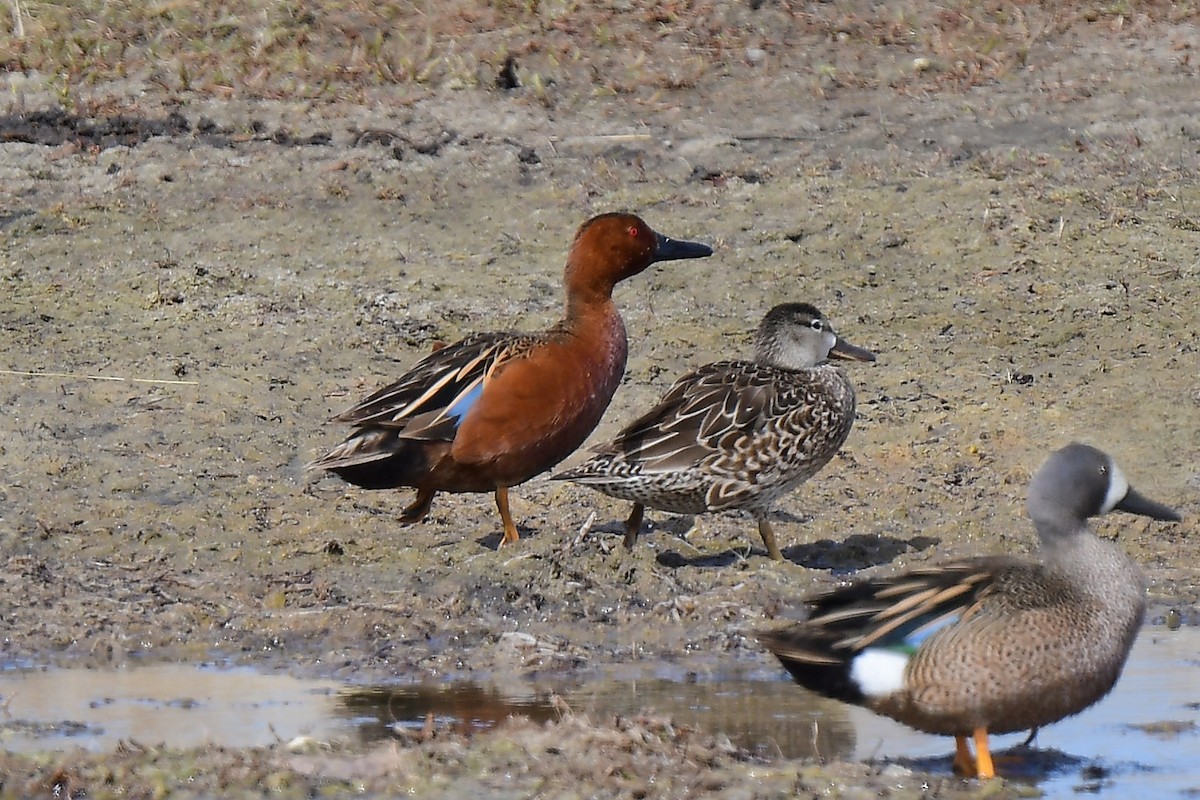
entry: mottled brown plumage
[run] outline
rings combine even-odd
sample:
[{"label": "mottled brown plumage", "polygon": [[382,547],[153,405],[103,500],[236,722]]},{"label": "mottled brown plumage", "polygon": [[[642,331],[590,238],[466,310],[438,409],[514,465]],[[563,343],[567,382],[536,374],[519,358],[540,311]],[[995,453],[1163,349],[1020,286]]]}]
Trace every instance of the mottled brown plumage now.
[{"label": "mottled brown plumage", "polygon": [[[1081,711],[1108,693],[1120,674],[1144,615],[1144,581],[1139,566],[1118,547],[1091,534],[1085,519],[1116,509],[1164,520],[1179,520],[1177,512],[1137,495],[1108,455],[1078,443],[1055,452],[1031,481],[1028,507],[1042,544],[1039,562],[1003,556],[955,560],[893,576],[864,580],[805,599],[812,610],[807,620],[759,636],[801,685],[825,695],[864,706],[926,732],[956,736],[956,769],[986,778],[994,774],[986,735],[1040,727]],[[973,759],[965,740],[973,735],[980,757]]]},{"label": "mottled brown plumage", "polygon": [[759,326],[755,361],[726,361],[710,364],[680,378],[657,405],[621,431],[615,439],[594,449],[595,455],[585,463],[552,477],[581,483],[609,495],[635,502],[627,524],[626,546],[632,547],[638,535],[645,506],[675,513],[695,514],[740,509],[755,515],[770,558],[782,559],[768,516],[777,499],[817,473],[838,452],[849,433],[855,417],[855,394],[843,370],[825,361],[829,357],[874,361],[874,354],[839,339],[817,309],[808,304],[790,303],[774,307]]}]

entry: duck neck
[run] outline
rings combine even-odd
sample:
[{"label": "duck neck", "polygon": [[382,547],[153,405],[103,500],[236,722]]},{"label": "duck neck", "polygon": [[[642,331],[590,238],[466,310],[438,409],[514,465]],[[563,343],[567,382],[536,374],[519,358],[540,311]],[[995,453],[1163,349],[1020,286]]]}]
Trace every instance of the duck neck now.
[{"label": "duck neck", "polygon": [[610,305],[615,282],[596,275],[596,271],[587,269],[572,256],[564,270],[563,281],[566,297],[566,315],[568,319],[574,316],[586,315],[589,310]]},{"label": "duck neck", "polygon": [[605,292],[599,291],[590,291],[586,290],[569,290],[565,306],[564,319],[567,323],[579,320],[593,319],[599,316],[608,316],[616,313],[615,306],[611,298],[611,289]]},{"label": "duck neck", "polygon": [[623,352],[626,345],[624,324],[611,297],[612,286],[597,288],[592,284],[575,285],[568,281],[564,316],[558,328],[572,335],[583,334],[610,347],[615,347]]},{"label": "duck neck", "polygon": [[563,369],[573,368],[582,370],[591,376],[594,397],[603,399],[603,405],[598,408],[601,413],[618,386],[624,373],[628,355],[628,341],[623,321],[613,302],[608,298],[595,302],[583,303],[573,298],[568,302],[565,316],[554,329],[553,336],[571,348],[571,364],[564,364]]},{"label": "duck neck", "polygon": [[1071,577],[1077,588],[1089,593],[1096,593],[1106,605],[1124,605],[1134,609],[1142,608],[1145,588],[1144,578],[1140,568],[1117,544],[1097,537],[1085,526],[1048,528],[1045,522],[1036,523],[1041,541],[1042,556],[1046,564]]},{"label": "duck neck", "polygon": [[610,299],[602,302],[584,304],[568,303],[565,315],[559,327],[573,334],[586,334],[592,337],[599,335],[604,338],[608,338],[619,333],[620,338],[624,339],[625,331],[621,317],[614,303]]}]

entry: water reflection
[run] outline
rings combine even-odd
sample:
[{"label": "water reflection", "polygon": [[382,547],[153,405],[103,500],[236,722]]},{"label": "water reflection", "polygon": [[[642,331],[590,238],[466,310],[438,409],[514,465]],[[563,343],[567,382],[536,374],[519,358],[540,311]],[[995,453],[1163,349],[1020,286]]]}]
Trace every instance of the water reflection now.
[{"label": "water reflection", "polygon": [[[1078,797],[1079,793],[1100,794],[1116,797],[1200,797],[1200,776],[1195,757],[1200,751],[1200,628],[1191,627],[1173,631],[1158,626],[1142,629],[1125,670],[1113,693],[1096,705],[1078,715],[1040,730],[1032,748],[1012,750],[1027,734],[996,737],[992,747],[1013,757],[996,765],[999,772],[1007,777],[1034,781],[1047,797]],[[921,769],[948,770],[954,744],[946,739],[924,735],[855,707],[848,712],[860,738],[853,759],[866,760],[874,757],[909,763]]]},{"label": "water reflection", "polygon": [[658,713],[670,717],[674,723],[725,735],[735,744],[766,757],[823,759],[851,757],[855,748],[854,731],[844,706],[799,690],[784,681],[731,681],[680,682],[662,679],[617,681],[604,679],[540,690],[529,686],[511,692],[477,685],[399,686],[344,689],[337,697],[338,711],[356,726],[364,743],[424,727],[431,714],[435,727],[471,732],[493,727],[511,716],[524,716],[538,723],[555,719],[567,712],[588,714],[595,721],[642,713]]},{"label": "water reflection", "polygon": [[559,718],[549,694],[535,693],[508,694],[496,688],[472,684],[438,684],[395,687],[387,686],[345,688],[338,693],[336,713],[354,726],[362,742],[367,743],[391,737],[398,732],[419,730],[431,725],[440,730],[449,729],[459,733],[469,734],[494,727],[512,716],[522,716],[539,723]]},{"label": "water reflection", "polygon": [[334,710],[333,695],[340,684],[332,681],[303,681],[284,675],[266,675],[247,669],[219,669],[188,664],[162,664],[127,670],[39,669],[0,672],[0,690],[5,712],[0,719],[0,745],[11,751],[27,752],[76,746],[98,751],[114,748],[124,738],[148,744],[165,743],[182,749],[212,743],[232,747],[262,746],[327,726]]},{"label": "water reflection", "polygon": [[[717,674],[699,679],[673,673],[648,679],[630,679],[628,674],[570,681],[348,687],[332,681],[304,681],[285,676],[183,664],[165,664],[119,671],[16,669],[0,670],[0,747],[28,752],[81,747],[107,751],[123,739],[183,748],[211,744],[232,747],[264,746],[304,735],[324,741],[351,739],[362,743],[417,736],[426,725],[468,733],[489,729],[516,714],[544,723],[570,711],[603,723],[616,715],[655,713],[708,734],[728,736],[733,743],[768,758],[880,760],[949,775],[952,740],[918,733],[866,711],[819,698],[789,683],[781,669],[761,669],[751,674]],[[1082,792],[1113,797],[1200,797],[1200,775],[1194,757],[1200,750],[1200,627],[1170,631],[1161,626],[1144,629],[1113,695],[1082,714],[1041,730],[1033,749],[1011,751],[1024,735],[997,738],[995,750],[1012,757],[997,763],[1003,776],[1033,782],[1049,797],[1074,797]]]}]

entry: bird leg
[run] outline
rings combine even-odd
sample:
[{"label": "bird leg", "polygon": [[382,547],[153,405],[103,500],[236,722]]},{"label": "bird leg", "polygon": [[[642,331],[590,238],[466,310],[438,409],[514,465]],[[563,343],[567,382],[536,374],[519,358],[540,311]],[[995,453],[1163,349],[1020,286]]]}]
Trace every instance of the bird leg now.
[{"label": "bird leg", "polygon": [[630,514],[626,521],[625,526],[626,532],[624,542],[625,548],[631,550],[634,546],[638,537],[643,520],[645,507],[643,504],[634,502]]},{"label": "bird leg", "polygon": [[758,519],[758,525],[759,531],[768,554],[771,559],[778,561],[784,560],[782,553],[777,544],[773,528],[769,520],[765,516]]},{"label": "bird leg", "polygon": [[988,735],[986,727],[979,727],[974,732],[976,751],[977,778],[988,779],[995,777],[994,766],[988,743]]},{"label": "bird leg", "polygon": [[508,487],[500,486],[495,489],[495,499],[497,508],[501,517],[504,529],[504,535],[500,546],[518,541],[520,537],[511,515],[509,504]]},{"label": "bird leg", "polygon": [[432,501],[436,493],[434,490],[418,489],[417,494],[413,502],[404,508],[400,517],[400,522],[407,524],[411,524],[423,520],[428,513],[430,509]]},{"label": "bird leg", "polygon": [[953,762],[952,767],[955,774],[966,777],[974,776],[976,773],[976,762],[969,748],[966,737],[961,735],[955,735],[956,749],[956,753]]}]

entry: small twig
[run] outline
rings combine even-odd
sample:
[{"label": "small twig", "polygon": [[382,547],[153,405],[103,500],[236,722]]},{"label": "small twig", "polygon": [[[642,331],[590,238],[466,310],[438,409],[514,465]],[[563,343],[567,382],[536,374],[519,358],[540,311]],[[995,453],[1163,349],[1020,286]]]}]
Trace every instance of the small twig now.
[{"label": "small twig", "polygon": [[552,146],[557,142],[561,143],[582,142],[599,142],[610,141],[614,142],[633,141],[647,141],[655,138],[650,134],[596,134],[592,135],[581,135],[560,137],[554,136],[549,138]]},{"label": "small twig", "polygon": [[20,0],[10,0],[12,8],[12,14],[14,22],[13,27],[13,37],[19,40],[24,38],[25,32],[23,21],[23,16],[20,3]]},{"label": "small twig", "polygon": [[0,374],[17,376],[32,377],[64,378],[101,381],[120,382],[128,382],[167,385],[182,385],[193,386],[198,385],[199,381],[134,378],[115,376],[92,375],[61,372],[38,372],[0,369]]},{"label": "small twig", "polygon": [[572,543],[572,547],[580,545],[587,536],[591,529],[597,516],[596,512],[592,511],[581,527],[575,539]]},{"label": "small twig", "polygon": [[806,134],[804,135],[761,133],[748,133],[746,134],[733,134],[731,137],[739,141],[777,141],[792,142],[815,141],[815,136]]},{"label": "small twig", "polygon": [[560,721],[565,717],[573,715],[573,711],[564,698],[556,693],[551,693],[549,699],[549,703],[551,707],[557,714]]}]

